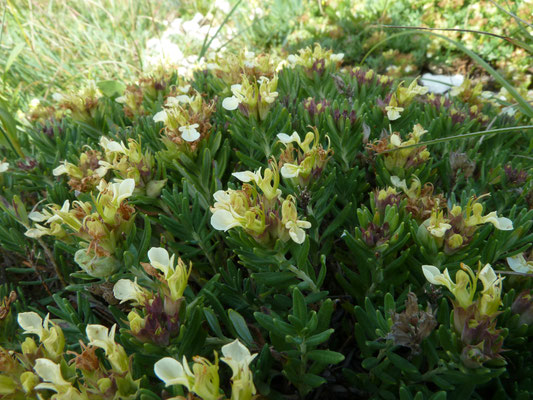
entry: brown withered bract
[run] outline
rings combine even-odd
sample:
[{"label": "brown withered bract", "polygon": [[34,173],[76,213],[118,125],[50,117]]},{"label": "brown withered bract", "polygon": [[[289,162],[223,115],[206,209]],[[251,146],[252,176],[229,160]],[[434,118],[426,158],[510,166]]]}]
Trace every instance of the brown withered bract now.
[{"label": "brown withered bract", "polygon": [[430,217],[433,210],[437,204],[446,204],[446,198],[441,194],[433,195],[434,188],[431,183],[427,183],[421,188],[420,195],[416,199],[408,198],[408,202],[406,206],[406,210],[412,214],[414,218],[420,221],[424,221]]},{"label": "brown withered bract", "polygon": [[0,304],[0,321],[4,320],[9,315],[11,307],[9,306],[14,303],[17,298],[16,292],[12,291],[11,291],[8,297],[6,295]]},{"label": "brown withered bract", "polygon": [[94,284],[89,287],[89,291],[94,295],[102,297],[108,304],[112,305],[116,305],[120,302],[114,297],[113,290],[114,284],[110,282],[104,282],[106,283]]},{"label": "brown withered bract", "polygon": [[99,368],[100,362],[96,354],[97,347],[91,346],[86,346],[81,340],[79,341],[82,352],[79,354],[73,351],[67,351],[67,354],[72,354],[76,356],[70,361],[71,364],[74,363],[77,369],[90,372],[95,371]]},{"label": "brown withered bract", "polygon": [[466,153],[458,152],[451,152],[449,158],[450,166],[452,169],[454,176],[457,176],[458,171],[461,170],[465,178],[469,178],[473,175],[476,165],[475,161],[471,160]]},{"label": "brown withered bract", "polygon": [[386,338],[393,340],[394,344],[410,348],[413,354],[419,354],[421,350],[420,345],[424,339],[430,335],[437,325],[437,322],[432,312],[430,304],[427,308],[427,312],[419,309],[417,296],[412,292],[408,292],[408,297],[405,304],[407,309],[400,313],[393,312],[391,316],[393,323],[391,331]]}]

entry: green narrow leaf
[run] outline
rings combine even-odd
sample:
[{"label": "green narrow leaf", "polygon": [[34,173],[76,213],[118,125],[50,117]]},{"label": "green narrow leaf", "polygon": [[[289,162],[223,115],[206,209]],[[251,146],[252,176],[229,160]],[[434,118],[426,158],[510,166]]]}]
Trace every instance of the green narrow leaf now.
[{"label": "green narrow leaf", "polygon": [[254,342],[253,338],[248,328],[245,319],[236,311],[231,308],[228,312],[229,319],[230,319],[240,339],[242,339],[248,347],[252,346]]},{"label": "green narrow leaf", "polygon": [[334,351],[326,350],[313,350],[309,352],[308,351],[307,355],[309,359],[320,362],[326,364],[336,364],[341,362],[346,358],[342,354]]},{"label": "green narrow leaf", "polygon": [[303,295],[297,287],[293,291],[293,314],[304,326],[307,322],[307,307],[305,303],[305,300]]},{"label": "green narrow leaf", "polygon": [[4,69],[4,78],[11,66],[25,46],[25,43],[21,42],[16,46],[14,47],[9,56],[5,64]]}]

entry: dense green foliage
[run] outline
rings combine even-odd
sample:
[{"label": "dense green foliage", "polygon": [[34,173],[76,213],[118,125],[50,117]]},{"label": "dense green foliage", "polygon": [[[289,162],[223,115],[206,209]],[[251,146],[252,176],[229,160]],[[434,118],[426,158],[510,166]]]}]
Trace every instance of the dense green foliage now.
[{"label": "dense green foliage", "polygon": [[[130,79],[96,78],[62,91],[49,101],[33,102],[17,117],[0,106],[0,260],[0,399],[166,399],[181,396],[206,399],[296,398],[455,399],[471,398],[526,399],[532,390],[533,330],[533,247],[533,137],[526,85],[505,101],[485,94],[482,84],[468,78],[446,95],[431,94],[416,80],[394,70],[389,77],[379,65],[386,52],[379,50],[368,59],[373,69],[352,66],[365,53],[347,44],[352,35],[325,38],[317,31],[311,37],[347,54],[343,56],[317,44],[287,55],[241,52],[210,54],[208,64],[186,76],[168,62]],[[351,5],[314,4],[306,11],[318,20],[334,21],[335,30],[354,30],[362,21],[344,19]],[[266,40],[270,24],[281,17],[274,5],[269,16],[252,25],[255,45],[274,47],[298,30],[288,26]],[[401,18],[400,5],[392,4],[385,10]],[[420,43],[412,41],[409,55],[416,58]]]}]

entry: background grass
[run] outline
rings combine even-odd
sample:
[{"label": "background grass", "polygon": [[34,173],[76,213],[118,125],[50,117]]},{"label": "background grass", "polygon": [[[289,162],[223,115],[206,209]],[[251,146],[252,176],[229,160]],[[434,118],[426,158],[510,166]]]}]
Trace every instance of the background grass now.
[{"label": "background grass", "polygon": [[47,98],[54,92],[69,87],[86,78],[101,79],[117,78],[132,79],[143,69],[142,58],[147,40],[158,35],[164,27],[163,21],[175,17],[178,9],[176,1],[155,2],[147,0],[86,0],[77,2],[64,0],[34,0],[24,1],[2,0],[2,37],[0,45],[0,66],[3,97],[11,96],[11,102],[18,103],[21,97],[36,96]]}]

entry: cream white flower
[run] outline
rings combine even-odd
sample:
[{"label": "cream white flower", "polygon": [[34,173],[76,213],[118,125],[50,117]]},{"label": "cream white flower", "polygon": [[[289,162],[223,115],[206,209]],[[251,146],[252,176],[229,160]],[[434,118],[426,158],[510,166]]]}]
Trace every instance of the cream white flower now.
[{"label": "cream white flower", "polygon": [[48,330],[49,314],[46,317],[44,321],[37,313],[33,312],[24,312],[18,314],[17,320],[19,325],[23,329],[25,334],[34,334],[38,335],[40,340],[42,340]]},{"label": "cream white flower", "polygon": [[217,209],[213,214],[210,222],[214,229],[219,230],[226,231],[234,227],[242,226],[241,220],[229,211],[221,209]]},{"label": "cream white flower", "polygon": [[299,144],[297,145],[301,145],[301,141],[300,137],[296,131],[290,135],[290,136],[285,133],[279,133],[277,136],[280,141],[284,144],[289,144],[293,142],[295,142]]},{"label": "cream white flower", "polygon": [[401,137],[397,134],[392,134],[390,137],[390,143],[395,147],[401,147],[402,143]]},{"label": "cream white flower", "polygon": [[175,266],[175,255],[169,256],[168,252],[163,248],[151,248],[148,253],[149,260],[151,265],[162,272],[170,290],[170,296],[173,300],[177,300],[182,297],[187,285],[188,279],[191,272],[191,267],[188,268],[180,258]]},{"label": "cream white flower", "polygon": [[451,280],[447,267],[442,274],[437,267],[429,265],[423,265],[422,268],[424,275],[429,282],[435,285],[443,285],[451,291],[455,288],[455,283]]},{"label": "cream white flower", "polygon": [[156,122],[161,122],[166,123],[166,122],[168,119],[168,115],[166,111],[164,110],[162,110],[154,115],[153,117],[153,121]]},{"label": "cream white flower", "polygon": [[240,84],[235,84],[231,86],[231,90],[233,94],[233,96],[225,98],[222,103],[223,108],[231,111],[237,109],[240,103],[244,101],[245,97],[243,93],[242,92],[242,85]]},{"label": "cream white flower", "polygon": [[453,227],[449,224],[444,222],[438,221],[436,222],[438,223],[434,225],[430,224],[427,226],[427,230],[429,231],[431,235],[438,238],[442,238],[448,230],[452,228]]},{"label": "cream white flower", "polygon": [[513,271],[521,273],[533,273],[533,261],[527,261],[523,255],[524,254],[519,254],[512,257],[507,257],[506,260],[509,266]]},{"label": "cream white flower", "polygon": [[67,167],[67,161],[63,161],[63,164],[62,164],[55,168],[52,172],[54,176],[59,176],[63,174],[67,174],[68,172],[66,165]]},{"label": "cream white flower", "polygon": [[107,152],[113,153],[114,152],[125,154],[127,153],[127,149],[123,142],[119,143],[102,136],[100,139],[100,146]]},{"label": "cream white flower", "polygon": [[113,369],[121,373],[125,372],[129,370],[129,360],[123,347],[117,344],[114,339],[116,327],[115,323],[110,330],[104,326],[96,324],[91,324],[86,326],[86,333],[89,340],[89,345],[98,347],[103,349],[107,358],[112,365]]},{"label": "cream white flower", "polygon": [[401,116],[401,112],[405,111],[403,107],[400,107],[388,106],[385,108],[387,112],[387,116],[390,121],[393,121],[399,119]]},{"label": "cream white flower", "polygon": [[331,54],[330,56],[330,60],[334,62],[340,62],[342,61],[344,57],[344,53],[337,53],[335,54]]},{"label": "cream white flower", "polygon": [[44,358],[40,358],[35,361],[34,369],[37,374],[45,381],[45,383],[41,383],[36,386],[35,385],[35,389],[44,389],[51,390],[55,391],[59,393],[65,392],[71,387],[71,383],[65,380],[62,375],[60,365],[53,362],[53,361]]},{"label": "cream white flower", "polygon": [[261,176],[261,168],[258,169],[258,170],[254,172],[249,171],[235,172],[231,174],[242,182],[246,183],[251,182],[257,183],[261,181],[262,177]]},{"label": "cream white flower", "polygon": [[0,173],[2,173],[8,170],[9,168],[9,163],[7,162],[1,162],[0,165]]},{"label": "cream white flower", "polygon": [[190,103],[192,99],[191,98],[190,96],[184,95],[179,95],[179,96],[167,98],[165,105],[168,107],[174,107],[182,105],[180,104]]},{"label": "cream white flower", "polygon": [[146,294],[142,287],[137,284],[137,280],[136,277],[134,282],[128,279],[121,279],[114,284],[113,291],[114,297],[119,300],[121,304],[127,301],[133,301],[139,304],[143,304],[146,297]]},{"label": "cream white flower", "polygon": [[101,325],[95,324],[89,324],[86,328],[86,333],[89,340],[89,345],[95,346],[103,349],[106,353],[110,352],[115,345],[114,339],[116,327],[116,323],[110,330],[106,327]]},{"label": "cream white flower", "polygon": [[235,341],[222,347],[222,353],[224,357],[220,359],[228,365],[229,365],[233,373],[232,378],[232,399],[239,400],[250,399],[252,395],[255,395],[256,391],[253,381],[253,376],[249,367],[250,363],[254,360],[257,354],[252,355],[248,349],[237,339]]},{"label": "cream white flower", "polygon": [[200,138],[200,134],[197,130],[196,127],[197,129],[200,125],[196,123],[194,124],[180,127],[179,130],[181,132],[181,136],[185,141],[189,142],[193,142]]},{"label": "cream white flower", "polygon": [[194,384],[194,376],[189,367],[186,358],[183,356],[183,364],[176,360],[170,357],[165,357],[155,363],[154,367],[154,371],[157,377],[165,383],[165,386],[178,385],[182,385],[186,387],[190,392]]},{"label": "cream white flower", "polygon": [[170,257],[166,249],[162,248],[151,248],[148,252],[148,257],[151,265],[155,268],[163,272],[164,276],[167,277],[171,274],[172,270],[171,264],[173,264],[174,260],[174,255]]},{"label": "cream white flower", "polygon": [[491,288],[498,278],[490,264],[486,264],[479,274],[479,279],[483,282],[484,292]]},{"label": "cream white flower", "polygon": [[17,320],[22,329],[24,330],[24,334],[36,334],[46,350],[45,354],[55,360],[61,357],[64,349],[65,341],[63,333],[60,327],[56,325],[49,326],[49,314],[45,317],[44,321],[36,312],[25,312],[23,313],[19,313]]},{"label": "cream white flower", "polygon": [[496,212],[491,212],[483,218],[483,222],[487,223],[491,223],[496,229],[506,231],[513,230],[513,223],[510,219],[503,217],[498,217]]},{"label": "cream white flower", "polygon": [[113,203],[118,207],[124,200],[128,198],[132,195],[135,188],[135,180],[130,178],[122,181],[120,183],[116,182],[111,185],[111,187],[113,194]]},{"label": "cream white flower", "polygon": [[30,101],[29,106],[29,107],[33,109],[39,106],[40,104],[40,100],[38,98],[34,98]]},{"label": "cream white flower", "polygon": [[35,224],[35,227],[33,228],[28,229],[24,234],[26,236],[35,239],[37,239],[48,234],[49,231],[50,230],[38,224]]},{"label": "cream white flower", "polygon": [[305,233],[304,229],[308,229],[312,226],[310,222],[306,221],[298,220],[296,221],[290,221],[286,223],[285,227],[289,230],[289,234],[291,238],[294,242],[298,244],[302,244],[305,240]]},{"label": "cream white flower", "polygon": [[227,110],[232,111],[238,108],[240,101],[234,96],[230,97],[228,97],[223,100],[222,104],[223,108]]},{"label": "cream white flower", "polygon": [[401,180],[400,179],[398,176],[391,176],[390,181],[391,179],[391,184],[396,187],[401,189],[405,192],[407,192],[408,189],[407,186],[405,179]]},{"label": "cream white flower", "polygon": [[244,370],[248,369],[251,362],[256,358],[257,354],[251,354],[247,347],[242,344],[238,339],[237,339],[232,342],[223,346],[221,350],[224,357],[221,358],[221,361],[223,361],[230,366],[233,372],[232,378],[234,378],[240,374]]},{"label": "cream white flower", "polygon": [[40,212],[36,211],[32,211],[28,216],[32,221],[39,222],[43,222],[48,220],[49,218],[49,216],[47,216]]},{"label": "cream white flower", "polygon": [[294,178],[298,177],[301,171],[305,169],[305,167],[304,166],[287,163],[286,163],[281,167],[280,171],[281,175],[285,178]]}]

